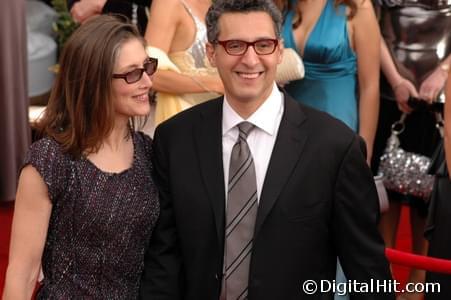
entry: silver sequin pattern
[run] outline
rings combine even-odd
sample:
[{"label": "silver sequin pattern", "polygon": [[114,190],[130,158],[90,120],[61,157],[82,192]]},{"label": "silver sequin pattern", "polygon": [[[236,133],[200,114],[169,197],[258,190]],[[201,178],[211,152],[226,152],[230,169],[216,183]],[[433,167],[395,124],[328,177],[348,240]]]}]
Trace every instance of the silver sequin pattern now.
[{"label": "silver sequin pattern", "polygon": [[387,189],[401,193],[401,194],[410,195],[423,198],[427,198],[431,193],[433,185],[434,176],[427,174],[431,161],[429,157],[406,151],[401,148],[399,139],[396,134],[392,134],[388,139],[386,148],[380,160],[379,173],[383,175],[384,184]]},{"label": "silver sequin pattern", "polygon": [[190,53],[194,60],[194,64],[195,68],[203,68],[207,67],[204,60],[206,56],[205,50],[205,46],[207,42],[207,30],[205,24],[195,15],[190,7],[183,1],[181,1],[187,11],[193,19],[196,28],[196,32],[195,39],[191,47],[186,50],[189,54]]}]

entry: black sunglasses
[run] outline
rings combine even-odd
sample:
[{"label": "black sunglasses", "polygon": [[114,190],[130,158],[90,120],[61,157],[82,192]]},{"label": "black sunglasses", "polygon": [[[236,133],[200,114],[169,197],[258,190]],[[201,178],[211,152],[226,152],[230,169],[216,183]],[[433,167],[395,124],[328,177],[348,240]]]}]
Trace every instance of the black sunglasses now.
[{"label": "black sunglasses", "polygon": [[255,52],[259,55],[268,55],[273,54],[278,44],[278,39],[261,39],[253,42],[248,42],[240,40],[231,40],[217,41],[217,44],[221,45],[229,55],[236,56],[240,56],[245,54],[249,46],[253,47]]},{"label": "black sunglasses", "polygon": [[137,82],[141,79],[144,72],[146,72],[146,74],[150,76],[154,74],[156,72],[158,64],[158,59],[154,58],[148,58],[144,63],[142,68],[137,68],[129,72],[121,74],[113,74],[112,77],[115,78],[121,78],[125,80],[128,84],[131,84]]}]

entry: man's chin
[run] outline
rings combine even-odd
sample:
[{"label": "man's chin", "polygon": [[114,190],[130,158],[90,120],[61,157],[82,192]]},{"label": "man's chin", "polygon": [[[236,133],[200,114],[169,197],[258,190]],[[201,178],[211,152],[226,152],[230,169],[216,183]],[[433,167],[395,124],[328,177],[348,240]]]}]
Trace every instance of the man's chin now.
[{"label": "man's chin", "polygon": [[236,101],[240,103],[250,103],[255,102],[260,100],[260,95],[255,93],[255,91],[252,93],[247,93],[244,91],[242,92],[236,93],[233,98]]}]

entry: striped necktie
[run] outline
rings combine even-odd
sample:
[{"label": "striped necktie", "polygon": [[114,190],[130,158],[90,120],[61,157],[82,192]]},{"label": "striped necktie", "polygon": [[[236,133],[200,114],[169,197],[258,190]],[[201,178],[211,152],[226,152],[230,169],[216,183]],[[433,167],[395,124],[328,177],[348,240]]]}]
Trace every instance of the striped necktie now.
[{"label": "striped necktie", "polygon": [[257,213],[258,201],[255,170],[253,159],[247,141],[248,134],[255,126],[248,122],[243,122],[238,125],[239,133],[238,139],[232,149],[230,163],[228,187],[228,198],[226,211],[225,250],[225,295],[227,300],[246,299],[248,290],[249,267],[250,262],[255,221]]}]

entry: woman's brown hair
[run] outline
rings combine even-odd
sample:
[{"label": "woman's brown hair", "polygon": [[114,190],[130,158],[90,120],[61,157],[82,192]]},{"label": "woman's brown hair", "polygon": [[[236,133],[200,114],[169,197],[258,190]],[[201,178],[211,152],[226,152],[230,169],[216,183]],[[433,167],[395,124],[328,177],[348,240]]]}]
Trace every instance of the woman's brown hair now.
[{"label": "woman's brown hair", "polygon": [[[293,1],[289,0],[274,0],[274,1],[278,7],[284,14],[285,16],[285,12],[294,9],[296,10],[296,16],[297,16],[296,20],[293,24],[293,28],[296,28],[301,24],[302,20],[302,13],[298,5],[295,6],[297,7],[293,7]],[[335,6],[337,6],[341,4],[348,6],[350,10],[348,15],[348,19],[352,19],[355,15],[357,11],[358,7],[356,2],[354,1],[356,0],[335,0],[334,2]],[[297,0],[300,1],[304,1],[302,0]]]},{"label": "woman's brown hair", "polygon": [[59,64],[60,68],[53,86],[47,107],[43,116],[37,126],[38,131],[41,136],[47,135],[53,138],[62,145],[63,151],[77,157],[85,153],[97,152],[104,138],[112,131],[114,124],[114,109],[112,95],[112,76],[116,60],[121,47],[124,42],[135,38],[141,40],[144,48],[144,42],[135,26],[116,16],[100,15],[89,20],[77,29],[66,43],[60,57]]}]

